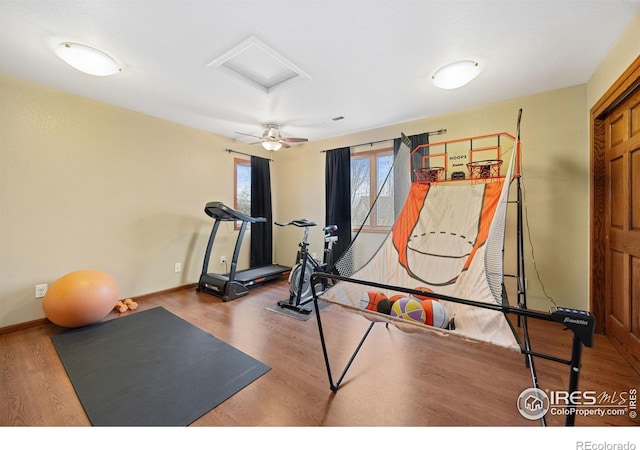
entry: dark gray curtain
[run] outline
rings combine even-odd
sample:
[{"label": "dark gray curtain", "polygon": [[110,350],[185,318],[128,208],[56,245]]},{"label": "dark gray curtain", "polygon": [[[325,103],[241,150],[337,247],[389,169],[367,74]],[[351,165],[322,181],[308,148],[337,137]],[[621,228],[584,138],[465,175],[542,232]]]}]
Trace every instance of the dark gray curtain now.
[{"label": "dark gray curtain", "polygon": [[350,148],[347,147],[326,151],[325,179],[326,179],[325,195],[326,201],[326,225],[337,225],[338,229],[336,234],[338,237],[338,241],[333,247],[333,258],[329,263],[330,267],[334,262],[338,260],[351,243],[351,191],[350,180],[351,176],[350,169]]},{"label": "dark gray curtain", "polygon": [[[415,176],[413,171],[417,169],[421,168],[422,161],[422,157],[429,154],[429,149],[430,148],[426,147],[419,150],[411,155],[411,180],[415,182]],[[407,136],[411,142],[411,151],[420,145],[429,144],[429,133],[423,133],[417,135]]]},{"label": "dark gray curtain", "polygon": [[251,156],[251,217],[265,217],[267,222],[251,224],[250,255],[250,267],[257,267],[272,264],[272,211],[270,174],[269,159]]},{"label": "dark gray curtain", "polygon": [[[411,182],[416,180],[413,170],[421,167],[421,158],[429,153],[429,149],[425,148],[421,149],[413,155],[410,154],[417,146],[429,143],[429,133],[424,133],[418,135],[406,136],[402,134],[401,138],[396,138],[393,143],[394,155],[394,211],[396,218],[403,207],[410,188]],[[404,142],[404,146],[400,144]]]}]

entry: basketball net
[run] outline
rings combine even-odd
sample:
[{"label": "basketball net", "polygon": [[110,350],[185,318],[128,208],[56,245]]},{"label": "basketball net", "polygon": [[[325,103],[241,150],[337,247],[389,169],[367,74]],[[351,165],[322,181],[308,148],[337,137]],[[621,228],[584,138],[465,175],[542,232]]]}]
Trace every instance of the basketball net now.
[{"label": "basketball net", "polygon": [[425,168],[414,170],[416,182],[420,183],[433,184],[441,181],[444,171],[444,167],[434,167],[432,168]]},{"label": "basketball net", "polygon": [[472,185],[494,181],[501,177],[501,168],[503,161],[501,160],[482,160],[484,161],[479,161],[467,163],[467,167],[469,174],[469,179]]}]

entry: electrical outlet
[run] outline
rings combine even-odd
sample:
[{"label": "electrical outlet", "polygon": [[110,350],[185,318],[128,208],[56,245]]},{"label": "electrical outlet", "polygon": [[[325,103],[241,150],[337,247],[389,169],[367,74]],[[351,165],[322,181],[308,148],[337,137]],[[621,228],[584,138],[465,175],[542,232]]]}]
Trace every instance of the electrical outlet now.
[{"label": "electrical outlet", "polygon": [[221,256],[220,261],[221,265],[222,264],[226,263],[226,256]]},{"label": "electrical outlet", "polygon": [[36,299],[44,297],[46,293],[48,288],[48,284],[37,284],[39,285],[35,285],[35,297]]},{"label": "electrical outlet", "polygon": [[181,263],[177,262],[176,264],[175,262],[174,270],[176,273],[181,272]]}]

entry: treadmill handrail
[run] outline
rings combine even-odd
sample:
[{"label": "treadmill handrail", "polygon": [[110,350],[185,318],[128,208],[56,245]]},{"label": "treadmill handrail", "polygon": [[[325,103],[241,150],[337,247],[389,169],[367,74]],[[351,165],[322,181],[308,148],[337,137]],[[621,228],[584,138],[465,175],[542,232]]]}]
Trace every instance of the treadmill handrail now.
[{"label": "treadmill handrail", "polygon": [[266,218],[260,217],[252,217],[226,206],[223,202],[208,202],[205,207],[204,210],[207,215],[217,220],[224,221],[235,221],[237,220],[250,223],[257,223],[266,222]]}]

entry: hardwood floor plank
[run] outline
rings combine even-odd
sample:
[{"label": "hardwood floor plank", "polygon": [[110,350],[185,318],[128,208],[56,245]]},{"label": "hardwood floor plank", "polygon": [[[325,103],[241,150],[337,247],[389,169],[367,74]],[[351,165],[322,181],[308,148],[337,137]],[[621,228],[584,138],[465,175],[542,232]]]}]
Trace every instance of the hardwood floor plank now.
[{"label": "hardwood floor plank", "polygon": [[[275,427],[443,426],[539,426],[539,422],[526,419],[516,410],[517,395],[531,385],[530,374],[520,353],[487,344],[465,342],[456,337],[444,337],[429,333],[406,333],[379,323],[375,326],[337,393],[330,391],[315,318],[301,321],[265,309],[288,296],[287,282],[277,282],[255,288],[245,297],[228,302],[190,288],[148,296],[139,302],[139,309],[129,314],[161,306],[271,367],[270,371],[194,422],[193,427]],[[0,426],[89,426],[89,422],[53,346],[50,337],[64,330],[52,323],[0,335]],[[580,389],[612,393],[640,387],[640,377],[604,336],[597,335],[595,347],[584,349]],[[370,322],[364,318],[333,304],[321,312],[335,380]],[[568,359],[572,337],[557,324],[530,320],[531,339],[536,351],[553,353]],[[568,366],[536,359],[541,388],[564,391],[568,383]],[[640,421],[627,416],[577,417],[576,426],[638,426]],[[563,426],[565,417],[548,415],[548,425]],[[105,320],[117,318],[121,313],[112,312]]]}]

